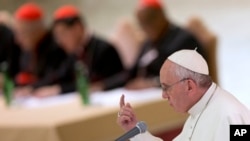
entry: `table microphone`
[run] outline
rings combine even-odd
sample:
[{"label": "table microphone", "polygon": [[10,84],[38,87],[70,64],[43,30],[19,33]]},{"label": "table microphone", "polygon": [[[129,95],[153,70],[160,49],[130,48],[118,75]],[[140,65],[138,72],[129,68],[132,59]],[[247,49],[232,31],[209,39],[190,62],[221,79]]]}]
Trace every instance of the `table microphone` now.
[{"label": "table microphone", "polygon": [[137,123],[135,127],[120,137],[115,140],[116,141],[126,141],[131,138],[140,133],[142,133],[146,132],[147,128],[147,126],[145,122],[141,121]]}]

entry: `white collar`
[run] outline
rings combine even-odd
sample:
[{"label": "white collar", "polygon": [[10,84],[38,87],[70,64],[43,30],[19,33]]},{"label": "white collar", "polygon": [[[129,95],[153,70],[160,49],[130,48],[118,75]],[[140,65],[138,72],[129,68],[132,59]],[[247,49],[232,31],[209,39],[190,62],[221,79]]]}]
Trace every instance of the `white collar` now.
[{"label": "white collar", "polygon": [[211,98],[213,94],[214,93],[216,88],[216,84],[214,83],[212,83],[212,84],[206,92],[196,104],[191,107],[188,111],[188,112],[192,117],[198,115],[196,114],[200,114],[206,106]]}]

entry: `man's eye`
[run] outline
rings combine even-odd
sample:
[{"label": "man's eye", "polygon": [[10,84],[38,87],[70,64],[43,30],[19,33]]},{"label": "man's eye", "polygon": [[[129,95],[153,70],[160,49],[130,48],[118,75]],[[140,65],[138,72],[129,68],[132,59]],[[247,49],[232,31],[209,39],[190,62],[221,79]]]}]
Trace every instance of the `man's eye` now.
[{"label": "man's eye", "polygon": [[168,88],[162,87],[162,91],[166,91],[167,89]]}]

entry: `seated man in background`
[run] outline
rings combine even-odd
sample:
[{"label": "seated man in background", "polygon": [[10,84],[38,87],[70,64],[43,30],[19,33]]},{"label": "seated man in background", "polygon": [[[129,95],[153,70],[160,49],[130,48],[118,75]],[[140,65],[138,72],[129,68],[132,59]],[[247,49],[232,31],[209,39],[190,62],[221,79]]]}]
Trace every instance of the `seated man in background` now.
[{"label": "seated man in background", "polygon": [[131,70],[129,77],[129,81],[126,85],[126,88],[131,89],[140,89],[147,88],[155,86],[159,86],[158,80],[159,72],[160,68],[164,61],[169,55],[178,50],[185,49],[193,49],[197,47],[197,51],[204,55],[203,48],[195,38],[190,33],[183,29],[175,25],[165,16],[163,6],[160,0],[140,0],[137,9],[136,14],[139,24],[146,35],[148,39],[144,43],[142,47],[141,51],[136,62],[134,66]]},{"label": "seated man in background", "polygon": [[[162,98],[167,100],[169,104],[173,107],[176,112],[187,113],[190,115],[185,124],[182,131],[174,140],[175,141],[230,141],[230,125],[245,125],[250,124],[250,112],[248,108],[237,100],[233,95],[219,87],[218,85],[213,82],[209,74],[209,71],[207,63],[201,55],[194,50],[181,50],[170,55],[162,66],[160,72],[160,79],[162,90]],[[126,131],[130,130],[135,126],[138,121],[131,105],[124,102],[124,94],[120,101],[120,110],[117,121],[120,126]],[[140,134],[131,139],[131,141],[162,141],[162,140],[153,136],[148,132]]]},{"label": "seated man in background", "polygon": [[[26,96],[32,94],[42,97],[54,94],[57,94],[58,90],[55,91],[57,88],[51,85],[65,81],[67,75],[61,75],[57,72],[59,67],[66,57],[66,55],[63,50],[59,48],[57,44],[55,43],[52,35],[47,29],[44,24],[43,19],[43,12],[41,8],[37,5],[33,3],[26,3],[18,8],[15,13],[14,18],[15,21],[14,26],[14,33],[16,41],[19,47],[19,51],[15,51],[15,55],[11,55],[11,60],[8,62],[10,74],[14,81],[17,86],[15,90],[15,96]],[[49,93],[40,91],[45,89],[48,90],[50,89],[55,90]]]},{"label": "seated man in background", "polygon": [[[72,67],[66,67],[69,68],[74,68],[75,61],[80,61],[86,68],[88,73],[88,77],[90,84],[90,91],[107,90],[116,87],[116,83],[112,80],[116,78],[116,74],[120,73],[123,69],[123,65],[121,61],[118,53],[115,48],[111,44],[96,36],[89,32],[86,25],[77,8],[71,5],[66,5],[61,7],[55,11],[54,16],[53,32],[57,42],[63,49],[67,53],[72,62],[67,64]],[[71,83],[67,86],[75,89],[75,83]],[[70,71],[73,73],[75,71]]]}]

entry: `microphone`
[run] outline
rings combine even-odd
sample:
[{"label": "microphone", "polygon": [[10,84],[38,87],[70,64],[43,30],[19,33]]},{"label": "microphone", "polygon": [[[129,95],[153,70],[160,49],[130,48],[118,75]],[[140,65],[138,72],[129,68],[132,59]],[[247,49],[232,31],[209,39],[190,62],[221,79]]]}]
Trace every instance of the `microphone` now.
[{"label": "microphone", "polygon": [[147,128],[147,126],[145,122],[141,121],[137,123],[135,127],[120,137],[115,140],[116,141],[126,141],[131,138],[140,133],[142,133],[146,132]]}]

